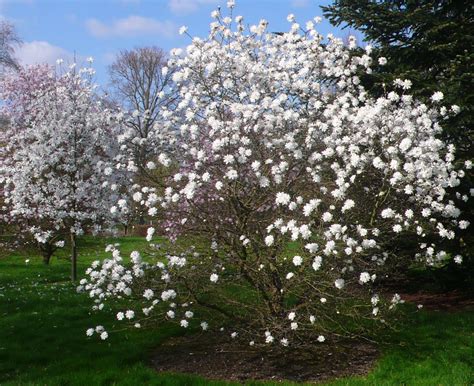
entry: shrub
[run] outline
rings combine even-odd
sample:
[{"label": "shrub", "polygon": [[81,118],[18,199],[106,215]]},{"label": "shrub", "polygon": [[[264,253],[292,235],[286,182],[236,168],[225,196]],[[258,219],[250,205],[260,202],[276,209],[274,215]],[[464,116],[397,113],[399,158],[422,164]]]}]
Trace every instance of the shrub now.
[{"label": "shrub", "polygon": [[[287,34],[267,33],[267,22],[263,20],[247,31],[242,17],[225,17],[215,10],[210,36],[204,40],[195,37],[185,51],[175,50],[171,59],[180,99],[176,111],[162,113],[162,127],[177,129],[178,159],[173,162],[163,153],[160,158],[162,164],[177,164],[179,169],[169,181],[163,195],[144,193],[143,204],[159,213],[163,229],[174,244],[167,248],[152,248],[151,257],[143,260],[137,250],[131,254],[132,266],[124,263],[117,248],[111,247],[113,258],[94,263],[80,288],[88,291],[100,310],[107,300],[118,300],[124,311],[117,314],[118,320],[131,320],[138,325],[158,320],[175,320],[184,327],[201,322],[204,329],[209,328],[205,310],[213,310],[212,328],[219,328],[225,320],[231,323],[231,337],[243,337],[252,344],[263,343],[296,346],[363,331],[369,319],[384,323],[388,311],[401,301],[398,295],[386,301],[372,290],[372,285],[387,264],[398,259],[397,251],[385,247],[410,236],[416,239],[416,248],[411,258],[433,265],[442,264],[451,257],[447,252],[437,249],[434,240],[425,240],[426,231],[434,229],[441,238],[452,238],[456,227],[465,227],[455,203],[446,200],[446,188],[458,186],[464,171],[454,169],[454,146],[446,146],[437,137],[441,129],[440,120],[456,106],[441,107],[442,93],[434,93],[431,106],[417,102],[407,93],[410,87],[409,80],[396,80],[393,91],[373,100],[360,84],[357,74],[360,69],[371,72],[370,46],[362,56],[353,55],[341,40],[329,35],[326,40],[315,29],[311,20],[304,29],[289,16],[291,27]],[[154,229],[150,229],[147,239],[152,240]]]}]

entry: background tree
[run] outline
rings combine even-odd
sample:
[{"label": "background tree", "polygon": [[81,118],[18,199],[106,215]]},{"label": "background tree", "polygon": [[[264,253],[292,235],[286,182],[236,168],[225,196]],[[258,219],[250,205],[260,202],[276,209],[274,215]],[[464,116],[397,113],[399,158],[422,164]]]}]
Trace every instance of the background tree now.
[{"label": "background tree", "polygon": [[[34,102],[38,97],[52,90],[55,85],[54,69],[47,65],[35,65],[27,68],[20,66],[16,70],[5,73],[0,84],[0,98],[3,104],[0,112],[2,119],[2,129],[0,133],[0,164],[3,169],[12,164],[14,151],[17,147],[13,142],[28,125],[28,120],[35,115],[37,106]],[[0,188],[2,234],[16,235],[14,238],[6,237],[12,242],[19,244],[35,244],[41,252],[45,263],[49,263],[51,256],[55,249],[55,243],[60,235],[50,238],[44,243],[40,243],[27,232],[22,232],[35,224],[36,220],[25,217],[11,216],[11,207],[5,200],[5,192],[6,175],[1,175],[0,180]]]},{"label": "background tree", "polygon": [[173,71],[167,67],[167,56],[159,47],[143,47],[121,51],[114,62],[109,68],[109,72],[114,96],[130,115],[125,121],[125,125],[131,129],[129,151],[133,151],[133,157],[137,166],[142,174],[149,175],[149,171],[144,167],[151,155],[155,155],[155,144],[153,140],[153,135],[156,130],[155,125],[158,114],[164,109],[171,109],[176,99],[175,95],[169,91],[172,87],[172,79]]},{"label": "background tree", "polygon": [[[157,159],[163,150],[170,150],[174,137],[170,132],[157,122],[158,115],[164,111],[173,110],[176,99],[173,89],[172,70],[167,66],[168,57],[160,48],[152,46],[121,51],[113,64],[109,67],[109,71],[112,87],[112,96],[124,110],[121,116],[122,133],[119,138],[121,149],[121,164],[122,168],[138,186],[149,185],[151,181],[156,186],[163,186],[163,179],[166,175]],[[126,209],[119,206],[125,232],[132,226],[145,223],[147,218],[147,213],[138,205],[128,205]],[[131,192],[126,192],[122,190],[122,196],[129,196],[130,202],[137,202],[130,196]]]},{"label": "background tree", "polygon": [[6,200],[11,218],[23,225],[22,231],[31,234],[42,245],[46,256],[53,252],[57,237],[69,233],[72,250],[72,280],[76,279],[76,262],[77,258],[76,235],[104,224],[109,217],[110,208],[117,197],[110,189],[112,174],[111,162],[116,148],[113,144],[116,135],[112,118],[94,93],[94,86],[90,80],[91,68],[57,75],[51,67],[29,67],[10,77],[3,88],[4,110],[10,121],[10,126],[4,137],[7,157],[2,158],[1,169],[1,178],[4,183]]},{"label": "background tree", "polygon": [[[467,162],[466,175],[458,192],[466,198],[472,195],[471,190],[474,183],[474,178],[471,167],[474,156],[474,49],[474,2],[466,0],[441,0],[419,1],[407,0],[385,1],[349,0],[336,0],[332,5],[322,7],[324,14],[334,25],[353,28],[362,32],[368,41],[374,44],[375,55],[387,58],[387,64],[375,63],[372,73],[361,77],[362,82],[368,91],[375,96],[382,95],[393,83],[396,78],[411,81],[414,96],[426,102],[436,90],[443,93],[445,106],[455,106],[459,113],[445,119],[441,136],[446,142],[456,145],[456,155],[460,164]],[[455,273],[454,280],[458,285],[461,281],[459,275],[464,275],[467,282],[472,282],[471,276],[474,271],[474,242],[473,233],[467,229],[459,234],[454,247],[467,257],[465,267],[460,271],[456,265],[448,266],[448,271]],[[459,205],[471,223],[474,219],[474,206],[471,199]]]},{"label": "background tree", "polygon": [[18,69],[18,63],[14,56],[14,51],[15,45],[21,44],[21,40],[18,35],[13,25],[7,21],[3,20],[4,21],[0,21],[0,67],[4,69],[7,68]]}]

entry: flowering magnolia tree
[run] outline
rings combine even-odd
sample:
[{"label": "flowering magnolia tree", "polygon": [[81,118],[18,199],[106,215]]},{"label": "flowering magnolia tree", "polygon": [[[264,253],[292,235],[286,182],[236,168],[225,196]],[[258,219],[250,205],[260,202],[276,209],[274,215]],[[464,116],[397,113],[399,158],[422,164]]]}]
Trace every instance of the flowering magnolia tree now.
[{"label": "flowering magnolia tree", "polygon": [[158,197],[157,192],[162,194],[167,177],[171,176],[170,159],[169,154],[174,154],[176,139],[175,133],[168,128],[162,128],[159,124],[154,124],[149,127],[146,135],[142,136],[133,128],[134,123],[140,116],[140,112],[136,110],[131,113],[120,112],[115,117],[119,127],[117,138],[118,153],[113,160],[117,161],[113,168],[109,167],[105,169],[106,175],[121,180],[111,185],[120,198],[110,209],[112,217],[124,227],[125,235],[129,227],[154,218],[158,210],[150,204],[145,205],[145,201],[149,199],[154,205]]},{"label": "flowering magnolia tree", "polygon": [[[9,193],[5,186],[7,179],[7,168],[12,164],[14,151],[18,146],[17,142],[20,137],[11,135],[17,133],[28,125],[27,120],[36,114],[37,108],[35,101],[39,96],[53,89],[56,81],[53,69],[47,65],[36,65],[28,67],[18,67],[15,73],[6,73],[1,84],[1,97],[3,104],[2,113],[4,123],[0,133],[2,145],[0,152],[0,162],[2,166],[1,182],[2,196],[2,221],[7,228],[27,230],[34,225],[35,221],[26,217],[12,216],[8,198]],[[59,239],[61,235],[57,234],[44,242],[35,241],[42,254],[45,263],[49,263],[50,258],[58,246],[62,245],[63,241]],[[22,232],[17,234],[16,242],[27,243],[31,241],[30,232]]]},{"label": "flowering magnolia tree", "polygon": [[23,69],[18,74],[12,74],[2,86],[2,98],[5,102],[4,111],[10,121],[9,127],[3,134],[2,142],[6,144],[1,164],[1,177],[4,187],[5,201],[8,207],[11,220],[20,224],[22,231],[32,234],[45,252],[45,258],[49,259],[55,247],[62,246],[65,242],[57,239],[65,233],[70,235],[72,247],[72,279],[76,279],[76,235],[83,233],[86,229],[103,224],[109,217],[110,207],[117,199],[109,190],[110,181],[104,171],[112,162],[116,149],[110,139],[115,137],[114,122],[100,100],[94,95],[94,86],[90,80],[92,69],[72,70],[62,75],[56,74],[52,68],[42,66]]},{"label": "flowering magnolia tree", "polygon": [[[440,239],[453,237],[456,228],[467,227],[454,203],[446,199],[446,190],[457,186],[464,172],[454,167],[454,148],[437,139],[443,115],[456,112],[456,106],[442,107],[442,93],[433,94],[431,107],[417,102],[409,95],[410,81],[397,79],[391,92],[374,101],[359,84],[358,72],[371,70],[370,46],[362,56],[356,56],[341,40],[329,35],[326,40],[316,31],[312,20],[302,27],[289,15],[290,32],[282,34],[268,33],[266,20],[246,29],[243,17],[224,17],[216,10],[208,39],[194,38],[184,53],[175,49],[170,63],[176,69],[173,77],[181,98],[174,112],[161,115],[164,128],[177,128],[178,170],[168,181],[163,196],[142,189],[139,201],[158,214],[162,229],[173,243],[166,251],[153,244],[151,256],[143,259],[137,250],[131,254],[131,266],[125,263],[116,247],[110,246],[111,258],[93,264],[81,285],[95,300],[94,308],[103,310],[107,301],[119,300],[118,320],[131,321],[136,327],[161,320],[174,320],[185,328],[195,323],[205,330],[230,325],[229,337],[246,339],[251,344],[302,345],[363,331],[352,326],[365,326],[368,319],[385,323],[388,311],[401,301],[398,295],[385,299],[374,291],[374,284],[386,265],[398,259],[396,242],[409,236],[416,241],[411,259],[435,266],[453,257],[425,236],[436,232]],[[88,336],[98,332],[103,340],[109,335],[103,326],[87,330]],[[152,242],[155,230],[150,228],[147,239]]]}]

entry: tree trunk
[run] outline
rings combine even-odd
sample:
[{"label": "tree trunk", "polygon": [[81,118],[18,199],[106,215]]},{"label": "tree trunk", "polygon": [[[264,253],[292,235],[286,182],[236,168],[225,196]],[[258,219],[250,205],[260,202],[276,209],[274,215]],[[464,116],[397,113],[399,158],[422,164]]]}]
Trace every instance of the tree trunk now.
[{"label": "tree trunk", "polygon": [[50,240],[49,240],[45,243],[39,243],[39,248],[43,257],[43,262],[45,265],[49,265],[50,261],[51,258],[54,252],[54,249],[52,245]]},{"label": "tree trunk", "polygon": [[50,260],[51,256],[51,254],[43,253],[43,262],[45,265],[49,265]]},{"label": "tree trunk", "polygon": [[71,244],[71,279],[73,282],[77,280],[77,251],[76,240],[76,236],[74,232],[71,232],[70,236]]}]

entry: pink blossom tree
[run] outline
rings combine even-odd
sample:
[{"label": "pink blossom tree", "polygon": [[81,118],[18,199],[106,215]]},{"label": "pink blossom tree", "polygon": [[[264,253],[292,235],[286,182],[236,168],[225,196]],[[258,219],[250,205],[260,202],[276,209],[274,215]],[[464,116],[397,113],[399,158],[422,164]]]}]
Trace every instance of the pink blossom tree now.
[{"label": "pink blossom tree", "polygon": [[[54,88],[56,80],[54,69],[48,65],[38,65],[26,67],[16,67],[15,72],[5,72],[0,89],[3,106],[1,111],[3,120],[2,129],[0,133],[2,145],[0,152],[0,161],[3,168],[7,168],[13,160],[13,150],[20,145],[14,141],[22,137],[18,134],[27,127],[26,120],[28,116],[34,116],[36,109],[34,102],[35,98]],[[5,198],[9,193],[5,191],[6,175],[2,172],[0,184],[2,203],[2,222],[5,228],[15,231],[19,229],[28,229],[32,224],[30,219],[11,216],[11,208]],[[47,265],[56,248],[55,244],[61,235],[57,234],[46,242],[42,243],[34,241],[43,256],[43,260]],[[18,237],[16,241],[27,243],[32,242],[28,232],[16,232]]]},{"label": "pink blossom tree", "polygon": [[5,102],[4,110],[11,123],[2,140],[6,145],[1,164],[1,176],[10,217],[22,225],[22,231],[31,234],[43,246],[48,257],[59,236],[65,233],[69,234],[72,250],[72,280],[77,278],[76,263],[77,257],[76,236],[90,229],[97,229],[109,219],[111,203],[117,200],[110,188],[112,175],[106,173],[117,149],[113,142],[115,137],[115,122],[94,92],[95,87],[91,82],[92,69],[73,70],[64,74],[56,74],[53,69],[46,66],[38,66],[20,70],[18,74],[11,74],[2,88],[2,97]]}]

